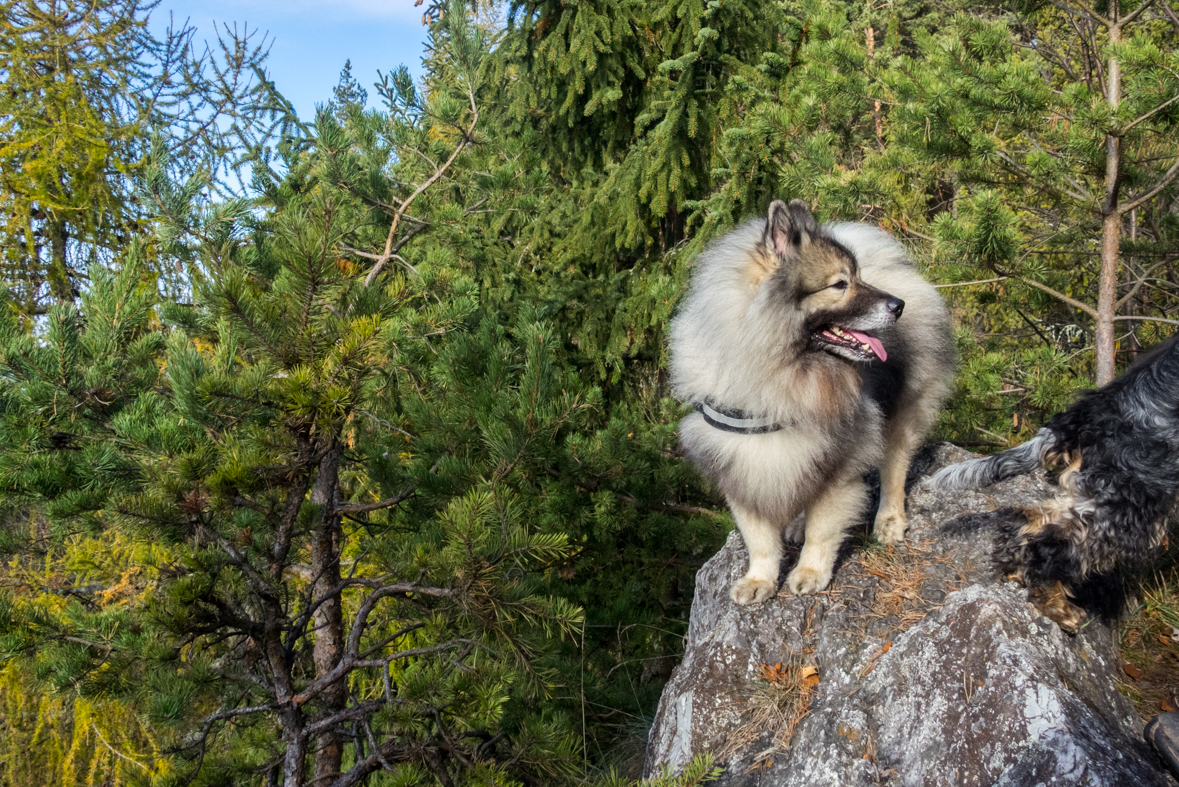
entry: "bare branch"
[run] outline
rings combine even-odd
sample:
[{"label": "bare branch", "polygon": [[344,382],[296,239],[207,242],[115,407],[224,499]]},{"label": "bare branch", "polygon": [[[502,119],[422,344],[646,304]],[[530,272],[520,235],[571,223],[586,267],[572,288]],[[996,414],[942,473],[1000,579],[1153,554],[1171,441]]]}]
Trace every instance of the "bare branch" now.
[{"label": "bare branch", "polygon": [[370,725],[367,719],[362,719],[361,724],[364,730],[366,738],[373,753],[384,769],[391,772],[394,770],[392,765],[387,761],[381,748],[377,745]]},{"label": "bare branch", "polygon": [[[330,588],[317,598],[305,597],[307,604],[291,627],[288,650],[292,652],[297,639],[305,633],[305,629],[316,611],[323,605],[347,589],[362,587],[376,590],[366,600],[380,592],[378,599],[394,595],[413,593],[427,596],[446,597],[453,595],[453,591],[443,588],[435,588],[412,583],[399,583],[392,585],[384,585],[379,581],[365,578],[349,577]],[[308,571],[305,578],[313,584],[316,578]],[[367,621],[358,619],[362,631]],[[371,607],[364,611],[365,617],[371,612]],[[308,595],[313,590],[313,586],[308,588]]]},{"label": "bare branch", "polygon": [[405,636],[413,631],[424,627],[425,623],[420,622],[412,624],[401,629],[397,632],[378,643],[370,647],[360,654],[360,658],[366,658],[375,652],[385,647],[394,641]]},{"label": "bare branch", "polygon": [[[1001,150],[996,153],[1011,167],[1018,173],[1030,180],[1033,177],[1028,170],[1013,159],[1010,155]],[[1060,191],[1076,200],[1083,202],[1088,202],[1092,199],[1089,195],[1066,188],[1062,188]]]},{"label": "bare branch", "polygon": [[1124,316],[1115,316],[1113,321],[1133,321],[1156,322],[1179,325],[1179,320],[1147,316],[1128,315]]},{"label": "bare branch", "polygon": [[1137,280],[1130,291],[1124,296],[1116,302],[1114,307],[1115,311],[1119,309],[1136,295],[1140,288],[1155,270],[1171,261],[1170,258],[1165,258],[1147,269]]},{"label": "bare branch", "polygon": [[1148,201],[1155,196],[1165,188],[1179,176],[1179,158],[1175,163],[1150,190],[1138,197],[1117,207],[1117,212],[1122,215],[1138,207]]},{"label": "bare branch", "polygon": [[1065,303],[1084,312],[1094,319],[1097,319],[1097,311],[1092,307],[1074,299],[1047,286],[1033,280],[1032,279],[1017,279],[1025,284],[1041,290],[1055,297]]},{"label": "bare branch", "polygon": [[380,418],[364,410],[358,409],[355,411],[360,413],[376,423],[400,434],[412,440],[417,440],[418,437],[394,425],[390,422]]},{"label": "bare branch", "polygon": [[1174,26],[1179,29],[1179,19],[1171,8],[1170,8],[1168,3],[1163,3],[1162,7]]},{"label": "bare branch", "polygon": [[105,656],[113,652],[113,647],[109,645],[91,642],[85,639],[73,636],[63,635],[59,639],[103,651]]},{"label": "bare branch", "polygon": [[1111,27],[1112,23],[1107,19],[1096,15],[1085,9],[1077,9],[1057,0],[1050,0],[1051,4],[1064,11],[1071,16],[1078,17],[1085,17],[1105,27]]},{"label": "bare branch", "polygon": [[1137,118],[1121,130],[1123,135],[1130,131],[1135,126],[1144,121],[1164,109],[1171,104],[1179,100],[1179,93],[1170,99],[1149,112]]},{"label": "bare branch", "polygon": [[153,772],[151,768],[130,757],[115,749],[105,738],[95,723],[92,722],[92,728],[97,735],[99,739],[108,750],[116,756],[141,768],[149,773]]},{"label": "bare branch", "polygon": [[464,210],[464,215],[472,215],[476,213],[480,207],[488,201],[491,198],[486,196]]},{"label": "bare branch", "polygon": [[675,504],[641,503],[634,497],[617,491],[613,493],[616,498],[635,505],[642,505],[649,509],[663,511],[671,513],[679,513],[700,514],[715,517],[719,517],[723,514],[714,510],[700,507]]},{"label": "bare branch", "polygon": [[232,544],[225,538],[209,529],[202,523],[197,528],[199,535],[202,530],[206,538],[211,542],[216,543],[229,558],[235,567],[240,571],[253,591],[260,597],[268,601],[274,600],[275,596],[273,590],[245,556]]},{"label": "bare branch", "polygon": [[279,522],[272,551],[272,562],[269,570],[272,581],[279,581],[290,552],[295,524],[311,482],[309,474],[301,471],[297,475],[290,490]]},{"label": "bare branch", "polygon": [[190,749],[194,747],[204,747],[205,742],[216,723],[245,715],[278,710],[277,705],[267,704],[226,709],[218,711],[205,718],[201,725],[200,730],[183,749]]},{"label": "bare branch", "polygon": [[386,703],[382,701],[369,701],[360,703],[351,707],[330,715],[307,726],[298,733],[304,739],[314,737],[343,722],[358,718],[363,718],[385,707]]},{"label": "bare branch", "polygon": [[467,87],[472,115],[470,123],[451,155],[435,172],[401,203],[392,220],[387,238],[383,255],[374,265],[365,279],[364,286],[369,286],[389,259],[415,234],[423,228],[425,224],[415,227],[395,248],[394,239],[403,216],[415,199],[441,178],[471,141],[473,132],[479,117],[472,87]]},{"label": "bare branch", "polygon": [[1145,0],[1139,7],[1125,16],[1118,20],[1116,26],[1119,28],[1126,26],[1132,22],[1144,11],[1154,3],[1154,0]]},{"label": "bare branch", "polygon": [[[1082,198],[1080,195],[1088,195],[1088,191],[1084,185],[1066,172],[1061,172],[1063,178],[1077,190],[1072,196],[1087,202],[1091,197],[1086,196]],[[1057,160],[1062,158],[1060,155],[1042,146],[1033,138],[1027,140],[1035,149]]]},{"label": "bare branch", "polygon": [[416,489],[416,483],[407,490],[399,495],[394,496],[380,501],[368,504],[351,505],[339,507],[334,510],[333,514],[337,515],[344,514],[349,515],[368,512],[388,508],[396,505],[403,501],[412,495]]},{"label": "bare branch", "polygon": [[330,787],[356,787],[364,782],[369,774],[383,767],[392,771],[390,760],[398,761],[404,758],[405,746],[399,745],[396,738],[387,741],[378,747],[371,738],[371,729],[367,729],[373,751],[370,755],[357,761],[353,767],[332,783]]},{"label": "bare branch", "polygon": [[942,284],[932,285],[936,288],[943,288],[974,285],[977,284],[991,283],[1005,280],[1009,278],[1008,276],[1001,276],[987,279],[964,282]]},{"label": "bare branch", "polygon": [[387,667],[392,661],[434,654],[458,647],[473,641],[463,638],[456,638],[435,646],[412,649],[398,652],[382,659],[363,659],[346,657],[339,662],[336,667],[311,683],[301,692],[292,698],[292,702],[298,705],[308,702],[346,674],[358,668],[373,667]]}]

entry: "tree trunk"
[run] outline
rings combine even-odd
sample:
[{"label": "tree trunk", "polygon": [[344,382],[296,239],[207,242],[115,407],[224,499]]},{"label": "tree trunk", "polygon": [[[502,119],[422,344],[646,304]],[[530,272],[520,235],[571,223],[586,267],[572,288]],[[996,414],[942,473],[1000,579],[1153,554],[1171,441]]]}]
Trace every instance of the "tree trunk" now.
[{"label": "tree trunk", "polygon": [[[873,115],[875,135],[878,147],[882,150],[884,149],[881,104],[881,100],[874,100],[873,105]],[[866,28],[866,40],[867,56],[869,60],[874,59],[874,28],[869,24]],[[871,1],[867,6],[867,11],[871,12]]]},{"label": "tree trunk", "polygon": [[[314,584],[313,598],[317,601],[326,597],[314,615],[315,631],[313,661],[317,678],[326,674],[338,665],[345,648],[341,597],[336,589],[340,582],[340,553],[342,541],[341,518],[333,512],[338,504],[338,482],[341,447],[334,442],[321,461],[310,501],[321,508],[318,520],[311,535],[311,568]],[[344,744],[343,737],[331,731],[318,736],[317,742],[313,785],[329,785],[340,775]],[[326,715],[342,710],[346,705],[346,683],[341,679],[326,689],[317,699]]]},{"label": "tree trunk", "polygon": [[[1121,151],[1121,136],[1112,132],[1106,134],[1106,152],[1105,197],[1101,210],[1103,219],[1102,228],[1101,261],[1097,306],[1096,331],[1096,383],[1099,387],[1114,379],[1116,354],[1114,326],[1114,309],[1117,298],[1118,272],[1118,261],[1122,216],[1119,206]],[[1115,111],[1120,102],[1122,88],[1120,66],[1116,57],[1111,56],[1107,64],[1107,102]],[[1111,24],[1109,28],[1110,44],[1121,41],[1121,29],[1118,23],[1118,4],[1111,2],[1109,11]]]},{"label": "tree trunk", "polygon": [[57,303],[71,303],[77,295],[67,262],[68,229],[63,222],[51,216],[45,221],[44,234],[49,243],[50,259],[46,273],[51,295]]},{"label": "tree trunk", "polygon": [[1105,214],[1103,221],[1100,274],[1096,324],[1096,385],[1101,386],[1112,380],[1115,375],[1116,344],[1114,330],[1114,305],[1116,301],[1118,276],[1118,250],[1120,238],[1121,215],[1116,212]]},{"label": "tree trunk", "polygon": [[[284,753],[282,765],[283,773],[283,787],[304,787],[305,783],[304,774],[304,762],[305,754],[304,745],[301,735],[302,729],[284,729],[288,726],[284,723],[283,741]],[[289,713],[297,713],[296,710]]]},{"label": "tree trunk", "polygon": [[289,662],[281,640],[281,631],[278,625],[280,618],[276,613],[267,623],[264,638],[264,647],[272,678],[276,702],[282,709],[278,714],[284,748],[284,756],[281,764],[283,787],[304,787],[304,762],[306,753],[302,735],[304,726],[302,712],[293,702],[294,690]]}]

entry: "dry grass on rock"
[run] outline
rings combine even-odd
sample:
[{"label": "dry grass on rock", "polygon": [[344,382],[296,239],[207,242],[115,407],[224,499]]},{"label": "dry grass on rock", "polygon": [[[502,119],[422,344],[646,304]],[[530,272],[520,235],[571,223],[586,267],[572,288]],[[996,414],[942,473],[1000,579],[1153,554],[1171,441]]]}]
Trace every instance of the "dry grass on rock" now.
[{"label": "dry grass on rock", "polygon": [[752,758],[751,771],[771,764],[774,755],[788,750],[798,725],[807,714],[821,678],[818,669],[805,654],[798,654],[785,663],[763,664],[757,678],[748,688],[743,700],[742,723],[729,737],[724,747],[717,755],[717,761],[723,762],[758,739],[766,740],[766,747]]},{"label": "dry grass on rock", "polygon": [[926,540],[899,547],[868,543],[851,563],[859,566],[863,573],[876,579],[878,583],[867,605],[867,609],[860,617],[869,621],[886,622],[889,630],[894,633],[903,632],[941,606],[940,600],[949,592],[963,585],[964,581],[947,583],[944,576],[937,576],[930,569],[933,563],[951,563],[953,554],[934,551],[932,541]]}]

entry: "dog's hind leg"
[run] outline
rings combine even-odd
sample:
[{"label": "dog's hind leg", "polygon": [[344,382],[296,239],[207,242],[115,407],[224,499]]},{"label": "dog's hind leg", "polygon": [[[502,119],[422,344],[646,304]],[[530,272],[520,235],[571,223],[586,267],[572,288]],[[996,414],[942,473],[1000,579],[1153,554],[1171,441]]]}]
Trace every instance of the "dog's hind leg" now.
[{"label": "dog's hind leg", "polygon": [[740,605],[760,603],[777,593],[779,568],[783,553],[781,527],[731,502],[730,507],[749,553],[749,568],[745,576],[733,584],[730,595],[733,601]]},{"label": "dog's hind leg", "polygon": [[913,415],[903,411],[890,424],[887,432],[884,456],[880,466],[881,496],[873,528],[874,538],[883,544],[898,544],[903,542],[907,523],[905,512],[905,484],[912,457],[925,431],[913,423]]},{"label": "dog's hind leg", "polygon": [[855,522],[864,509],[867,498],[867,489],[859,477],[838,480],[828,485],[806,512],[805,539],[798,563],[788,576],[786,584],[791,593],[800,595],[820,592],[830,583],[835,561],[847,527]]}]

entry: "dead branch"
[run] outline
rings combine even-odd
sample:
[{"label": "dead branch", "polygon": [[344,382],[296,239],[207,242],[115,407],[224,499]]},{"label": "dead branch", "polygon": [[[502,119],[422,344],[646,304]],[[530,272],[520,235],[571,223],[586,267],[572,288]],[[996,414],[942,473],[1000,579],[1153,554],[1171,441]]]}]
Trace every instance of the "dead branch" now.
[{"label": "dead branch", "polygon": [[383,267],[410,237],[419,232],[426,225],[417,225],[395,249],[394,240],[402,218],[414,200],[440,179],[456,160],[460,154],[470,143],[479,116],[472,85],[468,85],[468,92],[472,116],[470,123],[450,156],[435,172],[401,203],[392,219],[383,254],[376,262],[365,279],[364,286],[369,286]]},{"label": "dead branch", "polygon": [[374,503],[343,506],[335,509],[333,514],[337,515],[344,514],[349,515],[369,512],[392,507],[402,502],[413,494],[416,489],[416,484],[401,494]]},{"label": "dead branch", "polygon": [[1123,203],[1117,207],[1117,211],[1121,216],[1145,203],[1151,199],[1164,189],[1179,176],[1179,160],[1178,158],[1173,166],[1156,182],[1154,186],[1140,196]]}]

